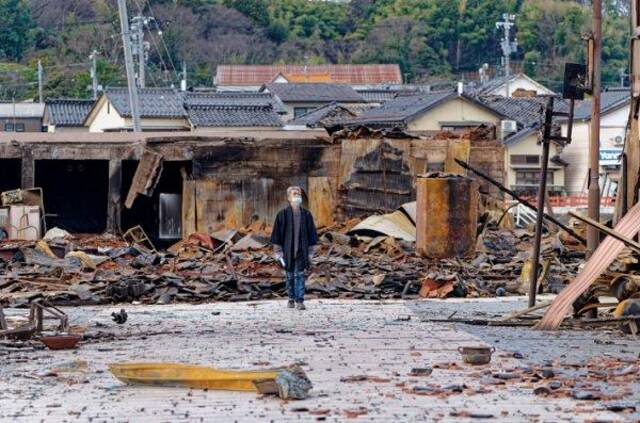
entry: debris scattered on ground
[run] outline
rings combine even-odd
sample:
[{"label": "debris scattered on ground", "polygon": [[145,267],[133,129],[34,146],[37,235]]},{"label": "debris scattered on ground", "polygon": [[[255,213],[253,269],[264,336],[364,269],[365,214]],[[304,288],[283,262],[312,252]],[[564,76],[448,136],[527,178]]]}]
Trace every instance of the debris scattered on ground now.
[{"label": "debris scattered on ground", "polygon": [[[157,251],[140,232],[134,237],[128,235],[129,242],[112,235],[56,236],[47,241],[0,241],[0,304],[13,307],[25,306],[37,299],[44,299],[56,305],[82,305],[136,302],[147,304],[165,304],[177,302],[240,301],[286,297],[282,269],[273,257],[267,241],[270,228],[263,222],[257,222],[243,231],[231,231],[221,227],[211,234],[192,234],[163,252]],[[518,278],[530,250],[531,235],[528,231],[504,229],[484,221],[477,255],[472,259],[426,259],[416,255],[414,242],[376,234],[363,235],[358,231],[351,231],[360,221],[355,219],[320,231],[320,245],[307,281],[307,298],[333,298],[378,299],[423,297],[440,298],[455,296],[489,296],[518,293]],[[543,242],[543,255],[551,261],[546,286],[551,290],[560,288],[574,276],[583,255],[579,248],[554,234],[549,234]]]}]

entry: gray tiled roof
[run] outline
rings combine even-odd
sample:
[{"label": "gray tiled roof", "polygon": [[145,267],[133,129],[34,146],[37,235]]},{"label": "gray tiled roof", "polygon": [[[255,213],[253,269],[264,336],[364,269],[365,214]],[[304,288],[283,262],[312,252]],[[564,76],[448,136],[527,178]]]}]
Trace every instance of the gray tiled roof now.
[{"label": "gray tiled roof", "polygon": [[366,112],[376,106],[370,105],[342,104],[334,102],[317,108],[305,114],[290,122],[289,125],[298,126],[305,126],[313,128],[325,127],[329,127],[346,122]]},{"label": "gray tiled roof", "polygon": [[8,103],[0,103],[0,117],[7,118],[42,118],[44,111],[44,104],[40,103],[26,102],[16,102],[14,103],[10,102]]},{"label": "gray tiled roof", "polygon": [[[138,90],[139,104],[141,117],[152,118],[178,118],[187,116],[183,104],[183,94],[171,88],[143,88]],[[131,117],[131,112],[127,88],[119,88],[107,88],[105,94],[120,115],[126,117]]]},{"label": "gray tiled roof", "polygon": [[416,95],[399,96],[394,99],[387,101],[380,107],[372,109],[364,113],[360,116],[350,121],[349,124],[376,125],[389,125],[400,126],[406,124],[411,118],[428,110],[444,101],[457,95],[454,91],[443,91],[439,92],[423,93]]},{"label": "gray tiled roof", "polygon": [[330,102],[334,101],[339,102],[365,102],[364,98],[350,86],[345,84],[309,83],[271,83],[264,85],[263,90],[265,88],[279,98],[282,102]]},{"label": "gray tiled roof", "polygon": [[63,98],[59,99],[46,99],[45,104],[49,123],[59,127],[75,127],[82,126],[85,119],[92,107],[95,101],[94,100],[67,98]]},{"label": "gray tiled roof", "polygon": [[207,92],[205,93],[191,92],[186,94],[185,99],[185,107],[198,106],[271,106],[276,113],[285,113],[286,111],[283,104],[276,98],[269,93],[251,92]]},{"label": "gray tiled roof", "polygon": [[410,85],[400,85],[402,86],[397,86],[385,88],[363,89],[355,90],[368,102],[382,103],[386,101],[391,100],[399,96],[413,95],[418,94],[421,92],[428,92],[428,90],[422,88],[422,87]]},{"label": "gray tiled roof", "polygon": [[280,127],[283,125],[278,115],[270,105],[259,106],[233,105],[192,105],[187,108],[188,115],[192,124],[197,127]]},{"label": "gray tiled roof", "polygon": [[[622,89],[613,89],[601,92],[601,113],[605,113],[618,107],[630,102],[630,92],[628,88]],[[592,104],[591,100],[586,100],[576,104],[574,115],[574,118],[579,120],[584,119],[590,119],[591,115]]]},{"label": "gray tiled roof", "polygon": [[337,123],[354,118],[356,114],[344,107],[334,102],[327,105],[319,107],[305,114],[290,122],[289,125],[298,126],[306,126],[314,128],[331,126]]},{"label": "gray tiled roof", "polygon": [[[542,112],[548,101],[546,96],[524,97],[507,97],[497,96],[489,96],[479,97],[478,100],[490,108],[495,110],[510,119],[515,121],[524,128],[541,125],[543,117]],[[554,110],[560,112],[569,112],[569,105],[563,99],[555,99],[554,104]]]}]

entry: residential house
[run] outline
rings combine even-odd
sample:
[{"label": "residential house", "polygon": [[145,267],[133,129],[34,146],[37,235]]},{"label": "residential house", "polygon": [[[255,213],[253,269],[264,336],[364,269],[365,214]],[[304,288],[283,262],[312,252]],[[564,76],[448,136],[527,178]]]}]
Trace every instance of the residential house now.
[{"label": "residential house", "polygon": [[334,127],[341,126],[344,122],[355,118],[367,111],[376,106],[370,103],[365,105],[356,104],[350,105],[333,102],[323,106],[319,107],[306,113],[291,121],[287,125],[285,129],[294,129],[298,130],[313,129],[327,129],[330,133]]},{"label": "residential house", "polygon": [[276,82],[303,83],[323,83],[346,84],[358,89],[374,88],[382,84],[402,84],[402,76],[398,64],[372,64],[354,65],[350,64],[330,65],[302,65],[276,64],[274,65],[218,65],[214,81],[218,91],[258,91],[266,84]]},{"label": "residential house", "polygon": [[[603,191],[603,196],[614,196],[621,167],[620,155],[623,149],[625,134],[630,108],[630,95],[628,87],[623,89],[612,89],[602,92],[601,96],[600,147],[600,161],[601,187]],[[567,192],[572,195],[585,194],[587,190],[589,163],[589,143],[591,131],[591,113],[592,103],[589,99],[576,105],[572,135],[572,142],[565,147],[561,156],[568,164],[566,179]],[[563,125],[563,134],[567,133],[567,126],[566,121]]]},{"label": "residential house", "polygon": [[[184,94],[171,88],[140,88],[138,94],[142,131],[165,131],[188,130],[190,126],[187,120],[187,115],[183,104]],[[133,127],[132,116],[127,88],[108,88],[99,97],[87,115],[83,124],[88,127],[90,132],[131,131]]]},{"label": "residential house", "polygon": [[221,93],[186,93],[184,103],[192,130],[213,130],[217,128],[234,129],[273,129],[280,128],[284,125],[279,116],[285,112],[284,105],[268,93],[234,92],[223,92]]},{"label": "residential house", "polygon": [[501,129],[501,121],[507,118],[471,96],[451,90],[407,95],[400,95],[383,103],[381,107],[370,109],[358,117],[344,123],[348,126],[354,126],[361,125],[380,128],[396,127],[413,132],[429,132],[446,130],[455,131],[462,131],[482,125],[490,125]]},{"label": "residential house", "polygon": [[507,78],[503,76],[493,79],[478,87],[475,94],[482,96],[497,96],[507,97],[507,84],[508,88],[509,97],[535,96],[546,95],[555,95],[556,93],[542,84],[536,81],[523,73],[517,73],[509,77],[507,82]]},{"label": "residential house", "polygon": [[95,100],[68,98],[61,98],[59,99],[46,99],[45,104],[43,124],[46,128],[47,132],[66,132],[89,131],[88,127],[84,126],[84,122],[89,112],[93,107]]},{"label": "residential house", "polygon": [[269,93],[283,104],[286,112],[283,117],[285,121],[289,121],[299,117],[319,107],[335,102],[343,104],[366,104],[364,98],[349,85],[345,84],[309,83],[269,83],[262,88],[260,92]]},{"label": "residential house", "polygon": [[11,103],[0,103],[0,132],[41,132],[43,129],[43,124],[44,104],[40,103],[24,102],[13,102]]},{"label": "residential house", "polygon": [[[506,181],[510,189],[522,194],[536,194],[540,179],[542,163],[542,148],[539,140],[543,117],[543,113],[547,100],[547,96],[524,97],[524,98],[496,96],[479,97],[480,101],[510,119],[503,122],[503,143],[505,147],[505,155]],[[565,177],[567,162],[561,158],[563,144],[557,141],[551,141],[550,148],[547,181],[547,190],[552,195],[565,194]],[[562,101],[555,101],[555,111],[568,112],[568,104]],[[560,125],[557,121],[557,131],[560,131]]]}]

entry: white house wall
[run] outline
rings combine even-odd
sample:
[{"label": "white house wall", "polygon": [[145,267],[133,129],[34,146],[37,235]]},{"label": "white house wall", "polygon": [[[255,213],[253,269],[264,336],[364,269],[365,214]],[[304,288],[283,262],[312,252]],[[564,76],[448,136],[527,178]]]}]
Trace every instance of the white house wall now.
[{"label": "white house wall", "polygon": [[[572,137],[572,142],[564,148],[561,157],[569,163],[566,172],[566,186],[568,194],[573,195],[586,193],[586,178],[589,167],[589,155],[590,121],[574,122]],[[605,114],[601,116],[600,140],[601,144],[600,149],[622,147],[615,142],[616,137],[621,137],[624,139],[627,120],[629,112],[629,106],[625,106]],[[566,136],[567,126],[563,124],[562,131]]]},{"label": "white house wall", "polygon": [[[507,183],[510,188],[516,185],[516,169],[540,169],[541,165],[511,165],[511,155],[535,155],[542,156],[542,147],[538,142],[538,133],[535,132],[516,143],[507,144],[505,151],[506,156],[505,160],[507,172]],[[553,186],[557,187],[566,187],[565,170],[563,166],[554,163],[549,160],[549,170],[554,172]],[[559,154],[560,150],[557,144],[551,142],[549,158],[550,159]]]},{"label": "white house wall", "polygon": [[110,129],[117,128],[121,128],[125,126],[125,119],[121,117],[113,106],[112,107],[108,101],[103,101],[97,106],[98,110],[96,111],[92,121],[90,123],[89,128],[89,132],[103,132]]},{"label": "white house wall", "polygon": [[462,98],[454,98],[445,103],[438,106],[409,122],[406,128],[410,131],[439,131],[441,122],[462,122],[466,121],[477,122],[486,122],[494,124],[499,131],[501,118],[500,117],[469,101]]},{"label": "white house wall", "polygon": [[[538,95],[550,95],[554,94],[552,91],[540,84],[531,81],[526,78],[516,78],[509,83],[509,91],[510,97],[516,90],[520,89],[530,91],[536,91]],[[497,95],[505,97],[507,92],[506,87],[506,83],[489,92],[492,95]]]}]

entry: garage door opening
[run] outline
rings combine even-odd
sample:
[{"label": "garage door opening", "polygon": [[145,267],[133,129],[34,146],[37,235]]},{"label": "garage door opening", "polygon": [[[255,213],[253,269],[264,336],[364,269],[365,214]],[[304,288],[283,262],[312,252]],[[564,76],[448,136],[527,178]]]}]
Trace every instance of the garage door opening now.
[{"label": "garage door opening", "polygon": [[21,188],[21,159],[0,159],[0,192],[18,189]]},{"label": "garage door opening", "polygon": [[[162,165],[162,172],[157,185],[151,196],[138,195],[131,209],[122,208],[121,219],[121,227],[123,232],[139,224],[157,248],[165,248],[173,244],[182,237],[181,230],[181,209],[183,178],[181,170],[183,169],[187,174],[191,173],[192,165],[190,161],[165,161]],[[126,198],[139,162],[125,159],[122,163],[122,198]]]},{"label": "garage door opening", "polygon": [[35,164],[35,186],[43,188],[43,194],[47,228],[59,227],[73,233],[102,233],[106,230],[108,187],[108,161],[104,160],[37,160]]}]

